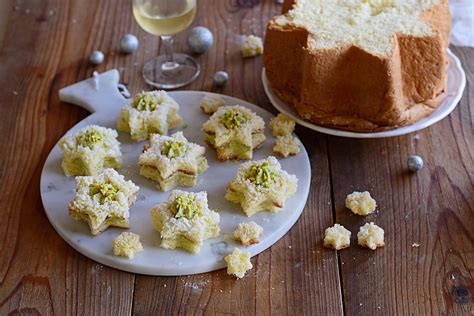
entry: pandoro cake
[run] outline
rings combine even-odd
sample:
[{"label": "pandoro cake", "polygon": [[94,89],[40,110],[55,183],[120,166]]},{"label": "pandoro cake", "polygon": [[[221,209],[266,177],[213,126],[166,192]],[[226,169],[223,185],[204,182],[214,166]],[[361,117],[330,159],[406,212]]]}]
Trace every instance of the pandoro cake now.
[{"label": "pandoro cake", "polygon": [[285,0],[282,15],[274,17],[268,24],[265,41],[264,60],[266,75],[275,93],[284,101],[293,107],[304,119],[317,124],[353,131],[367,132],[390,129],[413,123],[433,112],[442,102],[446,94],[448,60],[446,51],[448,46],[451,27],[449,4],[446,0]]}]

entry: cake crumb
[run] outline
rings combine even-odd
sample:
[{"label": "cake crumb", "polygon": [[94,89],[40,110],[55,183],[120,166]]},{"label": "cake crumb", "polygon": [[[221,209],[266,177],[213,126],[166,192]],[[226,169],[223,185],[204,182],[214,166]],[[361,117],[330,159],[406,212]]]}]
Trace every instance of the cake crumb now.
[{"label": "cake crumb", "polygon": [[203,98],[201,99],[200,103],[200,107],[202,111],[206,114],[212,114],[216,112],[219,108],[225,105],[225,101],[221,96],[209,94],[205,94]]},{"label": "cake crumb", "polygon": [[253,244],[259,243],[264,230],[262,227],[253,221],[248,222],[239,223],[235,231],[234,230],[233,238],[237,241],[246,246]]},{"label": "cake crumb", "polygon": [[139,235],[129,232],[124,232],[120,234],[120,235],[113,239],[113,251],[115,255],[120,256],[126,257],[130,259],[134,257],[135,253],[142,251],[143,247],[140,241]]},{"label": "cake crumb", "polygon": [[345,205],[348,209],[350,209],[354,214],[361,215],[365,216],[375,211],[377,205],[375,199],[373,199],[368,191],[361,192],[356,191],[346,196]]},{"label": "cake crumb", "polygon": [[285,114],[280,113],[275,117],[270,120],[269,126],[271,130],[273,136],[283,136],[287,135],[292,134],[295,128],[296,122]]},{"label": "cake crumb", "polygon": [[359,231],[357,235],[358,239],[358,244],[364,247],[374,250],[385,245],[384,240],[384,230],[372,222],[364,224],[366,225],[360,227]]},{"label": "cake crumb", "polygon": [[325,235],[323,243],[323,247],[330,248],[337,250],[343,249],[349,247],[350,243],[351,232],[341,225],[336,223],[334,226],[330,227],[325,230]]},{"label": "cake crumb", "polygon": [[252,57],[263,53],[263,42],[261,38],[257,36],[253,35],[249,35],[247,36],[243,36],[243,38],[241,46],[241,51],[244,58],[248,57]]},{"label": "cake crumb", "polygon": [[234,248],[233,252],[227,256],[223,259],[227,262],[227,274],[235,276],[240,279],[244,277],[247,271],[249,271],[253,267],[250,261],[251,254],[248,252],[242,251],[238,248]]},{"label": "cake crumb", "polygon": [[276,136],[276,140],[274,145],[273,148],[273,152],[278,155],[285,158],[291,155],[297,155],[300,151],[300,141],[292,134],[286,134],[288,135],[280,136]]}]

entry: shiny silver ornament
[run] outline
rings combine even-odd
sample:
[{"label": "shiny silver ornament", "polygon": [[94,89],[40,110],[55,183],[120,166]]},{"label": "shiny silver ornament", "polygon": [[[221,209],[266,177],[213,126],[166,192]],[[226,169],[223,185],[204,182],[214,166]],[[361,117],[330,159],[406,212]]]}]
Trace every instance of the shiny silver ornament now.
[{"label": "shiny silver ornament", "polygon": [[211,31],[205,27],[199,26],[193,28],[190,32],[187,38],[187,43],[189,47],[193,53],[201,54],[205,52],[212,46],[213,42],[213,35]]},{"label": "shiny silver ornament", "polygon": [[228,74],[224,71],[218,71],[214,74],[213,78],[214,84],[217,86],[221,86],[225,85],[228,80]]},{"label": "shiny silver ornament", "polygon": [[422,169],[424,165],[424,161],[423,160],[420,156],[416,155],[410,155],[407,162],[408,164],[408,169],[413,172],[414,172],[418,171]]},{"label": "shiny silver ornament", "polygon": [[132,34],[126,34],[121,38],[120,43],[120,51],[124,53],[129,54],[135,52],[138,48],[139,44],[138,40],[136,36]]},{"label": "shiny silver ornament", "polygon": [[95,64],[93,65],[98,65],[102,63],[103,63],[104,59],[104,54],[100,51],[96,50],[98,51],[94,51],[90,54],[89,59],[90,63]]}]

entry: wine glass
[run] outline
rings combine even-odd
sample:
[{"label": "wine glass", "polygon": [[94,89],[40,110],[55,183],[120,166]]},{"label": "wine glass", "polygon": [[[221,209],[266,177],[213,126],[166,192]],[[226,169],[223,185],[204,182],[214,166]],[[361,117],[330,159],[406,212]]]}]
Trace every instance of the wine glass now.
[{"label": "wine glass", "polygon": [[196,79],[200,72],[200,66],[193,58],[188,55],[179,53],[173,53],[173,42],[172,35],[184,30],[191,24],[194,19],[196,12],[196,0],[132,0],[133,15],[142,29],[151,34],[160,36],[161,42],[164,46],[165,54],[157,57],[145,63],[142,72],[143,77],[148,84],[163,89],[174,89],[188,84]]}]

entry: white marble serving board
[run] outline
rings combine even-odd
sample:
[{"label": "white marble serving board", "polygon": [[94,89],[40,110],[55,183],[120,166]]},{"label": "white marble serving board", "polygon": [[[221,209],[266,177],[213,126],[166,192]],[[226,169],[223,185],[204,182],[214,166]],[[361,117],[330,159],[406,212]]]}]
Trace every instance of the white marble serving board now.
[{"label": "white marble serving board", "polygon": [[[221,217],[220,225],[221,233],[217,238],[206,241],[199,254],[191,254],[181,250],[170,250],[159,248],[159,233],[153,229],[149,211],[155,204],[163,202],[169,194],[158,191],[154,183],[139,175],[137,163],[139,155],[145,142],[133,143],[128,135],[119,133],[124,164],[120,172],[140,187],[137,201],[130,210],[131,231],[140,235],[144,249],[131,260],[113,255],[112,246],[112,239],[125,230],[117,228],[110,228],[98,236],[92,236],[86,223],[74,220],[68,213],[67,206],[74,196],[75,188],[73,178],[66,177],[61,167],[62,154],[58,146],[54,146],[46,161],[42,172],[40,185],[41,195],[46,214],[52,225],[65,241],[82,254],[100,263],[119,269],[131,272],[154,275],[186,275],[207,272],[225,267],[224,258],[237,244],[224,236],[232,233],[238,223],[253,220],[264,228],[264,234],[260,243],[245,248],[254,256],[271,246],[287,233],[299,217],[307,200],[310,184],[311,170],[308,154],[302,145],[299,155],[280,160],[283,168],[299,178],[297,193],[288,200],[284,209],[278,213],[261,212],[249,218],[242,213],[238,205],[230,203],[224,199],[226,185],[236,173],[240,162],[218,162],[214,150],[205,145],[201,126],[209,117],[202,113],[198,104],[205,92],[191,91],[177,91],[169,93],[180,105],[180,114],[187,126],[175,130],[182,130],[189,140],[208,147],[206,155],[210,168],[198,178],[198,184],[191,188],[179,188],[189,191],[207,191],[210,208],[218,211]],[[127,101],[117,90],[119,75],[118,71],[112,70],[99,75],[96,79],[89,79],[60,90],[61,100],[82,106],[94,113],[70,129],[69,133],[90,124],[94,124],[114,128],[121,108]],[[228,105],[240,104],[253,110],[268,123],[272,115],[268,112],[248,102],[227,96],[223,96]],[[254,153],[254,159],[262,159],[272,154],[273,138],[267,128],[266,132],[267,140],[262,148]]]},{"label": "white marble serving board", "polygon": [[273,105],[278,111],[287,115],[303,126],[322,133],[341,137],[358,138],[382,138],[398,136],[418,131],[430,126],[438,122],[446,117],[455,109],[463,95],[466,83],[466,76],[459,59],[448,48],[447,52],[449,60],[448,75],[447,96],[441,105],[433,113],[410,125],[400,127],[395,129],[378,132],[367,133],[359,132],[353,132],[314,124],[301,118],[294,109],[279,98],[273,90],[266,76],[265,69],[262,70],[262,82],[267,96]]}]

